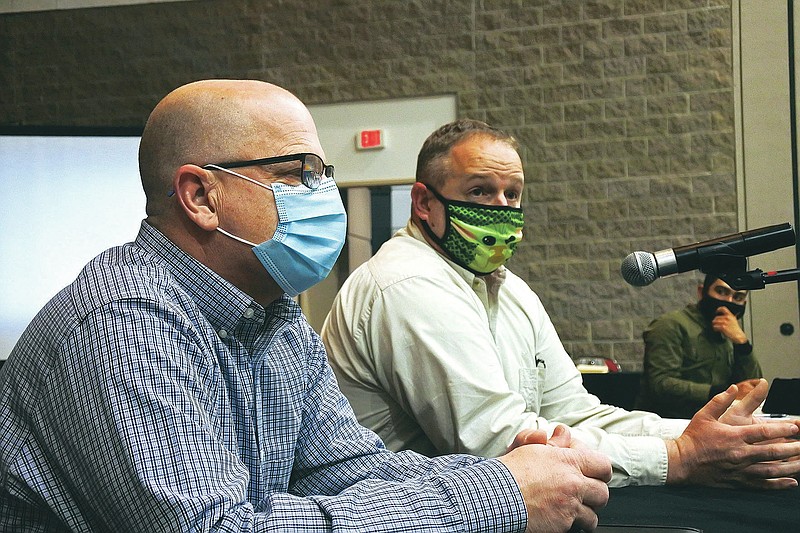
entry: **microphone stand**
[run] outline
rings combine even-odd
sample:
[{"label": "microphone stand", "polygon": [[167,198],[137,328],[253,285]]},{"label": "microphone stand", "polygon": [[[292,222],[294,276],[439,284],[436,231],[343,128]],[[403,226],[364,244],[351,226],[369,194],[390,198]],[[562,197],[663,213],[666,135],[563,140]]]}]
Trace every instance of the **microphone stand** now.
[{"label": "microphone stand", "polygon": [[746,290],[763,289],[768,284],[789,281],[795,281],[800,279],[800,269],[791,269],[776,271],[765,272],[760,269],[756,269],[748,272],[730,274],[722,273],[717,276],[724,281],[732,288],[736,290]]},{"label": "microphone stand", "polygon": [[747,265],[747,260],[745,256],[728,252],[720,253],[719,249],[712,249],[706,250],[699,250],[700,271],[706,274],[713,274],[725,282],[732,288],[736,290],[748,290],[763,289],[768,284],[789,281],[795,281],[800,279],[800,268],[765,272],[760,269],[746,271]]}]

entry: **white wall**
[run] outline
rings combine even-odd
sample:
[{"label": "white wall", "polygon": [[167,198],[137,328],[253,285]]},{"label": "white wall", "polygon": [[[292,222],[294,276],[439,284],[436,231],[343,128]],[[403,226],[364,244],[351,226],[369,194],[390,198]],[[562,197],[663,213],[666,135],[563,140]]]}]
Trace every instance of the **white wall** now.
[{"label": "white wall", "polygon": [[106,248],[134,240],[144,215],[145,201],[138,172],[137,156],[139,137],[68,137],[0,136],[0,271],[0,359],[6,358],[24,329],[39,309],[59,290],[71,282],[87,262]]},{"label": "white wall", "polygon": [[[787,2],[765,2],[735,1],[733,11],[734,43],[739,49],[734,51],[737,85],[736,127],[737,135],[737,168],[740,229],[752,229],[785,222],[794,223],[797,200],[794,195],[791,131],[792,125],[789,76],[789,23],[794,23],[796,40],[800,21],[789,21]],[[797,282],[770,284],[765,289],[752,291],[748,297],[749,335],[766,377],[770,381],[776,377],[800,377],[800,314],[798,310]],[[749,258],[749,269],[759,268],[764,271],[793,269],[797,267],[795,246]],[[788,336],[781,333],[781,325],[787,323],[794,327],[795,333]],[[794,0],[796,16],[800,16],[798,2]],[[794,66],[800,73],[800,62]]]},{"label": "white wall", "polygon": [[[456,104],[455,95],[436,96],[308,106],[316,123],[321,143],[326,153],[326,162],[334,164],[337,184],[341,187],[387,185],[410,183],[414,181],[417,154],[424,140],[438,127],[456,118]],[[381,149],[360,151],[356,149],[355,140],[360,130],[382,129],[385,134],[385,147]]]}]

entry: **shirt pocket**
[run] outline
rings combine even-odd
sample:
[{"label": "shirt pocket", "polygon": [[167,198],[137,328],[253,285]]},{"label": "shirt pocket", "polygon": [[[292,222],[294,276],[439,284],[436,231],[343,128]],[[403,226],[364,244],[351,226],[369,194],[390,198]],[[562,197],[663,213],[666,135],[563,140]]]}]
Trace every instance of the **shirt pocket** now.
[{"label": "shirt pocket", "polygon": [[544,366],[532,367],[524,367],[519,369],[519,391],[525,400],[526,404],[525,412],[538,412],[540,408],[546,375],[546,369]]}]

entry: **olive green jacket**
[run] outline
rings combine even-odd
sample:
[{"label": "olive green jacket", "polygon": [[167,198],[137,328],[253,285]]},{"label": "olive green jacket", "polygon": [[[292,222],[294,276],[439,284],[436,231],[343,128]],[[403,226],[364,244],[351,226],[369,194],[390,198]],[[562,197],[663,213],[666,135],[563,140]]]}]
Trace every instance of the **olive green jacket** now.
[{"label": "olive green jacket", "polygon": [[746,379],[762,377],[762,371],[749,343],[734,346],[730,340],[710,329],[710,323],[703,318],[696,303],[681,310],[670,312],[651,322],[643,334],[645,347],[643,375],[636,407],[670,418],[690,418],[715,394],[730,385]]}]

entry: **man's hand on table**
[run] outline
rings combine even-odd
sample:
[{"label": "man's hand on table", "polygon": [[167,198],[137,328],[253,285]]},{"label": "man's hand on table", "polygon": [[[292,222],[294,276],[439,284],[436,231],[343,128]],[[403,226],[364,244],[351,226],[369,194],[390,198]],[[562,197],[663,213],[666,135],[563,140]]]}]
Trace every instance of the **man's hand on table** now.
[{"label": "man's hand on table", "polygon": [[606,505],[609,495],[607,483],[611,478],[611,464],[609,458],[599,452],[588,449],[572,439],[567,426],[558,426],[549,440],[543,430],[522,431],[516,438],[507,454],[499,458],[507,467],[518,484],[526,505],[528,516],[527,532],[564,532],[573,527],[592,530],[597,526],[597,510]]},{"label": "man's hand on table", "polygon": [[800,429],[796,421],[771,421],[767,424],[755,419],[753,414],[766,397],[769,384],[761,379],[757,386],[732,407],[737,395],[737,387],[733,385],[723,392],[715,396],[694,416],[681,436],[667,443],[669,462],[667,483],[704,485],[720,487],[741,487],[765,489],[781,489],[798,486],[796,476],[800,475],[800,442],[796,438]]}]

